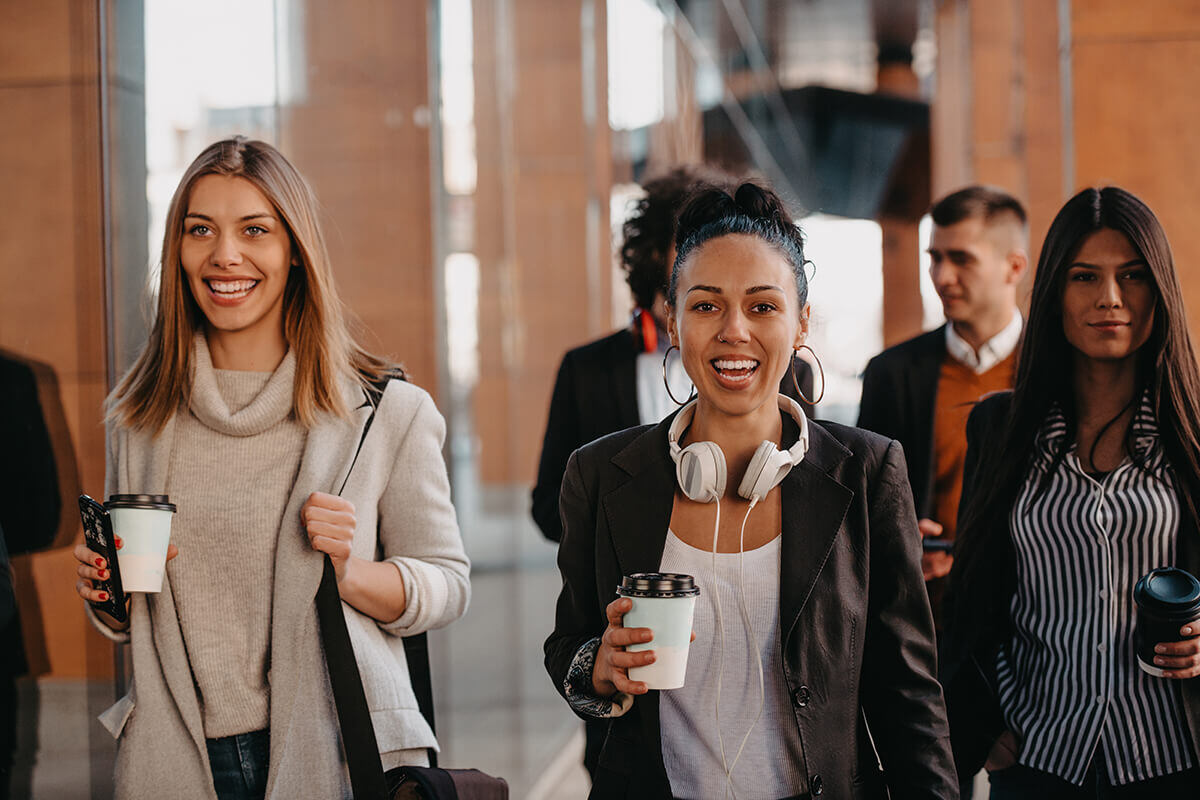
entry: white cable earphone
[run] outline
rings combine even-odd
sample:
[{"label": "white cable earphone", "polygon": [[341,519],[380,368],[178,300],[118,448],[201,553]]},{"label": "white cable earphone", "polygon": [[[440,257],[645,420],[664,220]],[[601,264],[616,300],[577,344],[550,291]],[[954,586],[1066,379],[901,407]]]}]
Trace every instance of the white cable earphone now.
[{"label": "white cable earphone", "polygon": [[[747,609],[743,572],[745,527],[751,510],[802,461],[808,448],[809,432],[807,418],[797,401],[781,393],[778,397],[778,407],[792,416],[799,428],[799,437],[791,448],[781,452],[773,442],[766,440],[759,445],[746,470],[737,494],[750,502],[739,533],[739,605],[756,656],[760,698],[758,711],[731,763],[727,761],[719,715],[721,687],[724,665],[724,630],[719,592],[714,593],[713,598],[720,641],[720,655],[715,703],[717,731],[723,768],[726,775],[726,796],[737,797],[732,781],[732,773],[762,713],[765,702],[765,689],[762,660],[757,645],[757,637]],[[717,586],[716,567],[717,542],[720,523],[720,498],[724,495],[727,477],[726,462],[721,448],[712,441],[698,441],[681,448],[678,441],[693,420],[697,401],[693,400],[681,409],[668,431],[669,452],[676,465],[677,482],[684,494],[694,502],[717,503],[712,546],[714,592]]]},{"label": "white cable earphone", "polygon": [[[676,465],[676,476],[679,485],[688,498],[698,502],[715,502],[725,493],[727,470],[724,455],[717,443],[706,441],[695,442],[681,448],[678,441],[693,421],[697,401],[693,400],[681,409],[669,429],[668,438],[670,455]],[[803,460],[808,446],[808,427],[807,418],[798,403],[787,395],[779,394],[778,406],[794,418],[800,430],[799,438],[791,448],[782,452],[773,442],[763,441],[754,454],[738,489],[738,495],[757,504],[773,488],[778,485],[792,468]]]}]

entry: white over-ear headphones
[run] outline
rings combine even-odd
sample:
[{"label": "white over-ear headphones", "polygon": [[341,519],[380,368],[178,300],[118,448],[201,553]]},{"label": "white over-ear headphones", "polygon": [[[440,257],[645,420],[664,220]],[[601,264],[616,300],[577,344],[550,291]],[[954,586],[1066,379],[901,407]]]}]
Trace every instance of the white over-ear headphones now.
[{"label": "white over-ear headphones", "polygon": [[[686,497],[699,502],[716,502],[725,492],[727,473],[725,458],[719,446],[711,441],[694,442],[680,449],[679,439],[691,423],[694,416],[697,401],[693,400],[681,409],[669,429],[668,436],[670,454],[676,465],[676,478]],[[778,397],[779,408],[791,414],[799,426],[800,434],[795,444],[786,451],[780,451],[772,441],[763,441],[754,454],[738,489],[738,494],[743,498],[758,503],[773,488],[778,485],[792,468],[803,460],[808,446],[808,425],[806,417],[798,402],[781,393]]]}]

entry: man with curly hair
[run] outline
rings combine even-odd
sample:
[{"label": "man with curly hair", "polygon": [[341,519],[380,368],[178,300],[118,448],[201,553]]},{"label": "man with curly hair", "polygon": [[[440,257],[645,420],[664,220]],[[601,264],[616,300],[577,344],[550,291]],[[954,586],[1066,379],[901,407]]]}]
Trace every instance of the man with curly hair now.
[{"label": "man with curly hair", "polygon": [[[732,186],[732,177],[703,165],[678,166],[643,184],[644,193],[623,225],[624,239],[620,249],[621,265],[636,304],[629,326],[567,352],[556,377],[535,487],[532,492],[532,516],[545,537],[556,542],[561,538],[558,499],[567,460],[574,450],[607,434],[641,424],[656,423],[676,408],[664,386],[663,365],[667,348],[665,295],[675,251],[673,239],[677,213],[691,193],[700,185]],[[667,358],[668,379],[680,400],[687,396],[691,387],[677,358]]]}]

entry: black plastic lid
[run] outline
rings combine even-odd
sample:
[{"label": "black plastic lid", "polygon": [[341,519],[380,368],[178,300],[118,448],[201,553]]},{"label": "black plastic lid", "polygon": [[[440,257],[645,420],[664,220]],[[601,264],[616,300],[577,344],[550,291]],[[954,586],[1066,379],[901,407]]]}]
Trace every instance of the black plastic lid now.
[{"label": "black plastic lid", "polygon": [[105,505],[108,509],[119,508],[130,508],[160,510],[176,512],[176,506],[170,503],[168,495],[132,494],[114,494],[109,497]]},{"label": "black plastic lid", "polygon": [[1190,617],[1200,613],[1200,580],[1186,571],[1172,567],[1164,567],[1153,570],[1139,580],[1134,589],[1134,598],[1136,603],[1151,612],[1173,616],[1185,616]]},{"label": "black plastic lid", "polygon": [[699,589],[695,585],[693,577],[685,574],[665,573],[636,573],[623,577],[617,592],[622,596],[645,597],[685,597],[699,595]]}]

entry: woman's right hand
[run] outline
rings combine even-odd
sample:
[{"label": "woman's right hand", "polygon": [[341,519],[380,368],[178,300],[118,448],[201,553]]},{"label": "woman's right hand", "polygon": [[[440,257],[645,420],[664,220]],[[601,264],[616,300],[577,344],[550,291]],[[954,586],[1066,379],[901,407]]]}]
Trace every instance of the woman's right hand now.
[{"label": "woman's right hand", "polygon": [[650,628],[626,628],[623,624],[623,617],[633,607],[630,598],[619,597],[606,607],[607,624],[595,661],[592,676],[593,688],[598,696],[607,698],[618,692],[634,695],[644,694],[649,690],[644,682],[629,680],[628,668],[647,665],[654,662],[655,656],[652,650],[632,652],[624,650],[627,645],[649,642],[653,637]]},{"label": "woman's right hand", "polygon": [[[110,574],[107,559],[91,550],[86,545],[81,543],[74,548],[73,553],[78,562],[77,569],[78,579],[75,586],[77,593],[86,601],[93,603],[108,601],[108,593],[95,588],[93,582],[99,580],[107,580]],[[125,627],[103,612],[97,611],[102,617],[103,621],[111,627],[118,630]],[[170,543],[165,560],[169,561],[178,554],[178,548]],[[118,550],[123,544],[119,536],[114,539]]]},{"label": "woman's right hand", "polygon": [[1019,747],[1015,733],[1011,730],[1005,730],[996,741],[989,752],[985,765],[985,770],[990,773],[1005,769],[1016,764],[1019,756]]}]

